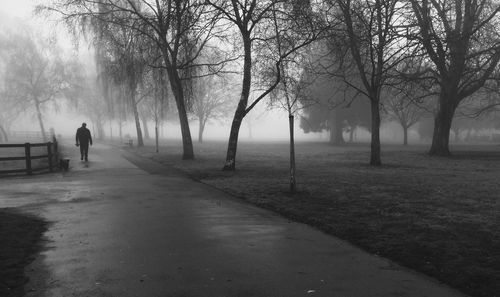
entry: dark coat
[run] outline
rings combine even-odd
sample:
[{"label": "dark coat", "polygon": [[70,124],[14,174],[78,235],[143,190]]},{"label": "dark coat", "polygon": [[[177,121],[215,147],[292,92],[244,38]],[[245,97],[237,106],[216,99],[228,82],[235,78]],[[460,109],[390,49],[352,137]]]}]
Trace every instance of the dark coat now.
[{"label": "dark coat", "polygon": [[78,143],[82,145],[87,145],[90,143],[92,146],[92,140],[90,130],[84,127],[81,127],[77,129],[76,136],[76,143]]}]

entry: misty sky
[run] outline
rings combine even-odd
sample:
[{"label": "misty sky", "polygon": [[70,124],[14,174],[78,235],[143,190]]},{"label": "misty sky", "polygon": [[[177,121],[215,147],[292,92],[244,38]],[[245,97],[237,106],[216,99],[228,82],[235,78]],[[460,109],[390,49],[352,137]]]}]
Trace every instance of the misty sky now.
[{"label": "misty sky", "polygon": [[[54,30],[51,25],[47,21],[33,15],[33,9],[39,3],[43,3],[43,0],[0,0],[0,12],[14,17],[19,18],[44,32],[48,35]],[[288,130],[286,112],[275,111],[271,112],[269,116],[260,117],[258,123],[255,123],[252,133],[255,137],[274,138],[272,137],[286,138]],[[74,113],[70,115],[63,111],[46,118],[47,123],[49,127],[65,127],[62,129],[55,129],[60,133],[68,135],[74,131],[73,127],[77,128],[80,122],[86,119],[82,117],[75,117]],[[206,137],[225,138],[228,134],[228,128],[217,125],[213,125],[206,128]],[[13,130],[38,130],[36,121],[30,121],[27,117],[15,123]],[[68,35],[63,29],[61,25],[57,30],[58,39],[63,48],[71,48],[71,43]],[[177,134],[177,129],[172,127],[169,131],[173,134]],[[196,133],[197,125],[191,123],[191,127]],[[300,138],[301,131],[298,128],[296,132]],[[133,126],[131,123],[130,132],[133,136]],[[246,134],[243,126],[242,131],[242,137]],[[274,129],[269,129],[269,127],[274,127]],[[67,123],[61,125],[62,122]]]},{"label": "misty sky", "polygon": [[23,19],[29,20],[32,14],[33,7],[40,1],[32,0],[1,0],[0,11],[4,13],[15,17],[19,17]]},{"label": "misty sky", "polygon": [[[44,3],[44,0],[0,0],[0,13],[9,15],[21,19],[46,36],[56,34],[59,43],[65,51],[75,51],[69,35],[62,24],[56,26],[55,18],[52,20],[41,19],[33,14],[33,10],[38,3]],[[254,121],[251,133],[255,139],[286,139],[289,137],[288,132],[288,120],[286,112],[282,110],[265,111],[265,101],[254,112],[257,114],[258,120]],[[44,117],[48,127],[56,127],[56,133],[70,136],[74,131],[83,121],[89,122],[87,119],[71,112],[63,110]],[[228,137],[230,124],[213,123],[209,123],[205,132],[207,138],[211,138],[224,139]],[[36,121],[27,116],[17,120],[12,130],[30,130],[37,131],[38,129]],[[320,135],[304,134],[300,128],[297,120],[295,132],[297,139],[317,139]],[[80,59],[93,59],[89,55],[89,51],[87,46],[80,46],[79,53]],[[180,137],[180,132],[178,128],[174,127],[167,129],[172,137]],[[244,120],[244,125],[242,128],[242,139],[251,134],[246,126]],[[193,122],[190,125],[194,136],[197,132],[197,124]],[[131,122],[127,132],[134,136],[134,126]],[[357,136],[368,137],[363,131]],[[390,132],[388,136],[392,138],[392,132]],[[92,128],[92,123],[89,123],[89,128]],[[382,132],[382,137],[387,133]],[[327,137],[325,132],[323,137]]]}]

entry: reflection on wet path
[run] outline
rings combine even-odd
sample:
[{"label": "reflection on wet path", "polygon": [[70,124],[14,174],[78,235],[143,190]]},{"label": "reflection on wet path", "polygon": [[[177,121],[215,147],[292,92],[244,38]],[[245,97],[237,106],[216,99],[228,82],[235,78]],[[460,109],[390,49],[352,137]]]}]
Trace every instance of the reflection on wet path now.
[{"label": "reflection on wet path", "polygon": [[450,290],[439,286],[414,274],[404,273],[387,261],[365,254],[345,243],[330,237],[301,224],[292,223],[272,213],[241,202],[209,187],[182,177],[148,173],[139,169],[121,157],[115,148],[95,145],[90,151],[88,167],[78,161],[70,164],[70,172],[34,177],[13,179],[11,184],[1,184],[4,195],[0,199],[3,205],[22,206],[41,215],[53,223],[46,235],[46,248],[28,270],[31,280],[26,287],[29,297],[81,296],[312,296],[353,296],[395,296],[459,296]]}]

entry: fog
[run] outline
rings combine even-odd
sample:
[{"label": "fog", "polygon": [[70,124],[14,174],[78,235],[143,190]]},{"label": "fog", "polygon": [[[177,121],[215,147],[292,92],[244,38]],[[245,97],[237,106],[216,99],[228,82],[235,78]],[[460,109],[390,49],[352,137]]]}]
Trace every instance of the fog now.
[{"label": "fog", "polygon": [[[289,141],[289,128],[287,114],[281,111],[269,111],[266,115],[261,115],[258,120],[249,125],[248,121],[244,121],[240,133],[240,139],[246,141]],[[48,128],[53,128],[56,134],[66,138],[74,137],[76,130],[84,121],[91,131],[96,135],[96,127],[88,117],[66,107],[56,112],[50,111],[46,113],[45,122]],[[227,141],[230,130],[230,120],[223,123],[209,123],[205,129],[204,140]],[[401,143],[404,131],[395,123],[387,123],[382,126],[381,133],[382,141],[386,143]],[[36,119],[29,115],[19,115],[12,124],[12,131],[36,131],[40,129]],[[296,129],[295,134],[297,141],[329,142],[329,131],[304,133],[302,129]],[[159,137],[169,139],[181,139],[180,126],[174,122],[178,119],[174,119],[162,125]],[[108,122],[104,129],[106,139],[110,137],[119,138],[119,127],[116,123]],[[122,128],[123,138],[135,138],[135,123],[128,122]],[[356,141],[366,143],[370,141],[370,133],[365,129],[359,127],[356,131]],[[410,143],[425,143],[429,141],[421,141],[417,130],[410,130],[409,139]],[[197,142],[198,128],[198,123],[192,120],[190,123],[193,141]],[[154,123],[148,123],[148,131],[154,131]],[[344,138],[348,139],[348,134],[344,132]]]},{"label": "fog", "polygon": [[461,296],[497,296],[500,291],[500,183],[500,1],[318,0],[0,0],[0,296],[308,296]]},{"label": "fog", "polygon": [[[8,74],[18,70],[8,68],[9,54],[15,53],[16,49],[3,49],[1,84],[4,103],[1,120],[7,134],[22,131],[40,131],[42,121],[46,133],[53,128],[57,136],[72,137],[83,121],[97,138],[138,138],[133,112],[122,92],[121,86],[110,80],[105,88],[115,88],[106,95],[99,77],[103,66],[98,64],[100,58],[96,56],[95,42],[90,32],[72,34],[60,20],[60,16],[47,14],[33,14],[34,6],[45,1],[3,1],[0,10],[4,39],[13,34],[25,37],[34,44],[34,49],[49,62],[57,60],[52,77],[62,71],[66,73],[53,83],[59,84],[60,91],[51,95],[41,106],[40,117],[29,102],[18,103],[28,95],[18,95],[19,88],[8,89],[15,82],[22,86],[23,82]],[[336,143],[339,136],[332,133],[336,124],[342,125],[341,142],[356,142],[369,143],[371,139],[369,103],[358,94],[352,96],[354,104],[340,102],[338,82],[329,78],[319,78],[326,81],[312,85],[309,94],[317,104],[297,101],[294,113],[294,136],[297,141],[328,141]],[[224,106],[219,105],[217,113],[207,120],[203,132],[203,140],[228,140],[232,122],[241,91],[241,70],[218,81],[219,77],[208,82],[211,88],[196,85],[192,101],[199,100],[206,95],[224,97]],[[268,95],[244,117],[239,132],[239,139],[244,140],[286,141],[291,137],[287,110],[277,106],[275,97]],[[422,106],[418,106],[419,118],[407,126],[406,141],[404,130],[398,121],[397,112],[391,109],[392,93],[386,93],[387,101],[382,102],[380,137],[382,143],[429,143],[432,138],[432,119],[435,115],[437,103],[436,99],[428,99]],[[465,108],[456,113],[456,119],[450,133],[450,141],[455,142],[493,141],[499,139],[498,120],[496,111],[471,117],[464,116],[469,110]],[[143,136],[148,129],[151,138],[155,127],[155,115],[158,111],[151,111],[154,105],[154,96],[145,93],[148,88],[145,81],[137,90],[135,109],[139,108]],[[161,138],[182,139],[181,128],[171,90],[166,90],[168,83],[164,81],[165,91],[169,92],[168,109],[163,110],[159,124]],[[188,108],[189,126],[192,138],[196,143],[200,127],[195,104]],[[250,102],[260,94],[258,85],[251,95]],[[143,74],[146,78],[155,74],[147,70]],[[232,64],[232,68],[237,69],[241,64]],[[72,80],[63,81],[70,76]],[[141,96],[150,96],[143,100]],[[228,83],[231,87],[225,89]]]}]

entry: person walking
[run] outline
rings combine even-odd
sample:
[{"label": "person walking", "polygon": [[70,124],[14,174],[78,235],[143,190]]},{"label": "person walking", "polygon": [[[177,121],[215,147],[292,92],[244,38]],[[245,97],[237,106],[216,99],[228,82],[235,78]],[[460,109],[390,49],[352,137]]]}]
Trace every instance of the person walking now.
[{"label": "person walking", "polygon": [[76,136],[76,147],[80,146],[81,159],[82,161],[85,157],[85,161],[88,161],[88,152],[89,144],[92,145],[92,140],[90,130],[86,128],[86,123],[82,123],[81,127],[77,129]]}]

